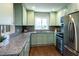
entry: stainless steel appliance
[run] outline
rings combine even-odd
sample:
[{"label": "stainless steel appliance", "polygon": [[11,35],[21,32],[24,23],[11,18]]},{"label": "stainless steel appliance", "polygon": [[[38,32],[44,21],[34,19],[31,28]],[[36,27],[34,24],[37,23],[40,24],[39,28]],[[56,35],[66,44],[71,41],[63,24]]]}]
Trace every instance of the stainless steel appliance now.
[{"label": "stainless steel appliance", "polygon": [[[65,48],[67,49],[75,55],[79,55],[79,12],[77,12],[64,16],[64,40]],[[72,55],[72,54],[71,53],[71,55]]]},{"label": "stainless steel appliance", "polygon": [[63,33],[61,32],[57,32],[56,37],[56,47],[59,52],[63,55],[64,46]]},{"label": "stainless steel appliance", "polygon": [[61,18],[61,22],[60,31],[56,33],[56,46],[57,50],[62,54],[60,55],[63,55],[64,45],[64,32],[63,34],[64,31],[63,26],[64,28],[64,24],[63,20],[64,20],[62,16]]}]

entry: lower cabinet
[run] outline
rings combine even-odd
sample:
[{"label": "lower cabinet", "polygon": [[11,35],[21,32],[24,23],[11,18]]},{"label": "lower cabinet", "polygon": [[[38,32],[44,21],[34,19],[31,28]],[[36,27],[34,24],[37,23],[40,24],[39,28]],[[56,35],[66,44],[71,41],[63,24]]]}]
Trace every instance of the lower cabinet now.
[{"label": "lower cabinet", "polygon": [[28,41],[25,45],[21,52],[19,56],[29,56],[30,45],[30,41]]},{"label": "lower cabinet", "polygon": [[56,41],[55,37],[56,37],[54,32],[50,33],[32,33],[31,38],[31,46],[34,45],[35,45],[48,44],[52,44],[56,45],[56,44],[55,40]]}]

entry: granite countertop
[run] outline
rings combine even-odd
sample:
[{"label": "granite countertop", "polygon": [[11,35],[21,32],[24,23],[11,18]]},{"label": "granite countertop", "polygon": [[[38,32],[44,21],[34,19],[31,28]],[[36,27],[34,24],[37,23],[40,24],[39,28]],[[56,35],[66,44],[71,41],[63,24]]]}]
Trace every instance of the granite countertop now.
[{"label": "granite countertop", "polygon": [[15,56],[19,55],[26,43],[26,41],[27,43],[29,39],[30,41],[29,37],[30,39],[30,34],[35,33],[53,33],[53,31],[43,32],[39,32],[33,31],[35,32],[31,32],[23,33],[15,37],[10,39],[10,43],[6,46],[0,48],[0,56]]},{"label": "granite countertop", "polygon": [[10,39],[10,42],[7,46],[3,47],[0,48],[0,55],[5,56],[3,55],[7,56],[10,56],[15,55],[13,56],[19,55],[23,48],[25,44],[29,39],[30,37],[30,33],[23,33],[15,37]]},{"label": "granite countertop", "polygon": [[54,33],[54,31],[33,31],[35,32],[30,32],[28,33],[35,34],[43,34]]}]

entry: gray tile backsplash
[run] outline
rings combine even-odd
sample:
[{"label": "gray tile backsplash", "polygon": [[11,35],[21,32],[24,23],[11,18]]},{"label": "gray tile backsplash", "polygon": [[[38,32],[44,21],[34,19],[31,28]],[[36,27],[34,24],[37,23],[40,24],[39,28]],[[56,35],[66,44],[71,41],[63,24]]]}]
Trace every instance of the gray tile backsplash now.
[{"label": "gray tile backsplash", "polygon": [[[15,33],[13,33],[9,36],[12,37],[14,37],[22,33],[23,32],[25,31],[23,30],[27,30],[27,32],[35,31],[34,30],[34,26],[15,26]],[[59,32],[60,28],[61,27],[51,26],[49,28],[50,31],[54,31],[55,29],[56,28],[57,28]],[[9,27],[11,25],[8,25],[6,26],[8,30],[10,30]],[[1,25],[0,27],[0,34],[1,32]]]},{"label": "gray tile backsplash", "polygon": [[[15,26],[15,32],[10,35],[10,37],[14,37],[20,34],[21,32],[22,34],[22,26]],[[6,26],[6,32],[9,32],[10,30],[10,25],[4,25],[0,25],[0,35],[2,31],[3,34],[5,29],[4,30],[4,26]],[[1,31],[1,26],[3,27]],[[14,30],[14,29],[13,28],[13,30]]]},{"label": "gray tile backsplash", "polygon": [[24,32],[24,30],[27,30],[27,32],[34,31],[34,26],[22,26],[22,32]]},{"label": "gray tile backsplash", "polygon": [[22,33],[22,26],[15,26],[15,33],[13,33],[9,36],[11,37],[14,37]]},{"label": "gray tile backsplash", "polygon": [[[24,32],[24,30],[27,30],[27,32],[34,31],[34,26],[22,26],[22,32]],[[60,26],[49,26],[49,31],[55,31],[56,28],[58,32],[59,30],[60,32]]]}]

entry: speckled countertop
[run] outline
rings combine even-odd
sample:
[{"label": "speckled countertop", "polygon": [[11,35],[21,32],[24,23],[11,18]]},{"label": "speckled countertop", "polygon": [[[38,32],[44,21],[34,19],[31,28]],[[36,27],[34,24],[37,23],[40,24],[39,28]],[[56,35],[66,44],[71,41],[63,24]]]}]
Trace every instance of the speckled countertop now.
[{"label": "speckled countertop", "polygon": [[26,43],[26,41],[27,43],[29,39],[30,41],[29,37],[30,39],[30,34],[33,33],[52,33],[52,31],[44,32],[34,32],[36,31],[33,32],[23,33],[15,37],[10,39],[10,42],[7,46],[3,47],[0,48],[0,56],[15,56],[19,55]]},{"label": "speckled countertop", "polygon": [[10,39],[10,42],[7,46],[3,47],[0,48],[0,55],[5,56],[3,55],[7,56],[10,56],[15,55],[13,56],[18,55],[19,55],[23,48],[25,44],[29,39],[30,37],[30,33],[23,33],[15,37]]}]

